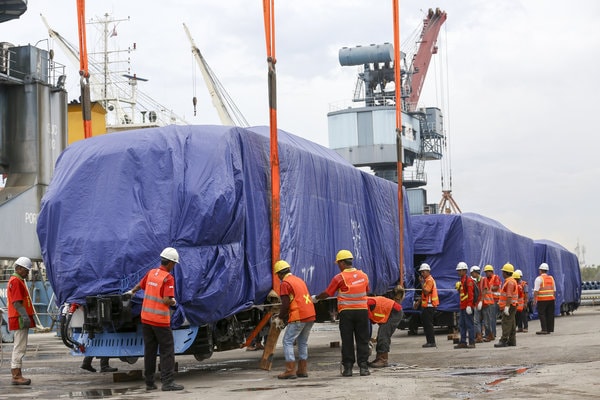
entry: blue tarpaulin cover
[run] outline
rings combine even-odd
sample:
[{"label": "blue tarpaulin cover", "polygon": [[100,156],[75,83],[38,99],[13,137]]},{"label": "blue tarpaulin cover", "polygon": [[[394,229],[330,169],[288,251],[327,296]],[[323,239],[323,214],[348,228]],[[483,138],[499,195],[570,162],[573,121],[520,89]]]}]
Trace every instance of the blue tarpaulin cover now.
[{"label": "blue tarpaulin cover", "polygon": [[[271,263],[269,137],[268,127],[242,128],[215,126],[169,126],[105,135],[74,143],[61,154],[51,183],[43,200],[37,228],[44,261],[58,304],[84,301],[86,296],[122,293],[135,285],[148,270],[159,266],[159,252],[166,246],[176,247],[180,255],[180,264],[174,270],[178,307],[173,319],[198,324],[213,322],[264,301],[272,286]],[[281,190],[281,257],[292,264],[292,272],[306,280],[311,293],[320,293],[339,270],[333,261],[339,249],[350,249],[355,255],[355,266],[369,274],[372,292],[382,294],[397,284],[399,244],[397,185],[355,168],[334,151],[279,130]],[[412,260],[409,211],[405,205],[405,260]]]},{"label": "blue tarpaulin cover", "polygon": [[[557,311],[563,301],[579,301],[579,294],[576,294],[574,288],[580,288],[581,281],[577,257],[556,243],[543,240],[536,241],[513,232],[497,221],[474,213],[457,214],[417,215],[411,217],[415,257],[430,265],[432,274],[440,291],[440,311],[459,311],[460,302],[455,287],[458,277],[455,266],[462,260],[470,266],[477,265],[483,270],[485,265],[492,265],[496,274],[502,278],[501,268],[506,263],[511,263],[515,268],[522,271],[523,277],[529,284],[529,296],[533,296],[533,283],[538,274],[539,263],[546,261],[551,265],[550,274],[556,277],[557,293],[569,292],[569,298],[561,294],[557,302]],[[405,300],[404,306],[409,307],[412,303],[412,295]],[[415,265],[415,272],[419,266]]]}]

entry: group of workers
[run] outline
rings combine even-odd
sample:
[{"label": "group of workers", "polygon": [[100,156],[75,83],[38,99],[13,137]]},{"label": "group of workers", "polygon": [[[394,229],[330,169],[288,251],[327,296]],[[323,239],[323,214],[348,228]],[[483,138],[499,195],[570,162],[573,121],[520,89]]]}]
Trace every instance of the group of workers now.
[{"label": "group of workers", "polygon": [[[401,320],[404,289],[399,286],[394,291],[394,297],[369,296],[369,279],[367,274],[353,266],[353,254],[347,250],[339,250],[335,260],[340,272],[334,276],[326,289],[318,295],[311,295],[304,280],[292,274],[288,261],[280,260],[274,264],[274,270],[281,282],[280,289],[281,307],[275,322],[278,327],[286,329],[282,340],[286,371],[278,375],[278,379],[308,378],[308,338],[316,317],[314,303],[337,295],[337,304],[341,342],[341,376],[352,377],[354,364],[358,364],[360,377],[370,375],[369,367],[379,368],[388,366],[391,337]],[[497,311],[502,313],[502,335],[495,347],[516,346],[517,325],[522,333],[527,331],[528,288],[521,272],[508,262],[502,267],[503,283],[490,264],[484,267],[485,276],[481,278],[479,266],[472,266],[468,277],[468,265],[460,261],[456,268],[460,280],[455,284],[460,298],[460,313],[459,318],[460,340],[455,348],[475,348],[475,343],[495,341]],[[160,375],[163,391],[183,390],[183,386],[175,383],[174,341],[170,323],[170,307],[175,307],[175,281],[171,272],[180,259],[176,249],[167,246],[160,254],[160,266],[149,271],[138,284],[123,295],[132,297],[138,290],[144,290],[141,315],[144,343],[144,373],[147,390],[155,390],[156,358],[160,353]],[[7,285],[8,309],[8,328],[15,333],[11,363],[12,385],[29,385],[32,381],[22,376],[22,360],[26,352],[29,328],[35,328],[34,309],[25,281],[32,267],[31,259],[22,256],[14,262],[14,272]],[[539,274],[534,283],[533,304],[537,309],[541,325],[540,336],[554,332],[555,282],[548,272],[548,264],[542,263],[539,267]],[[439,304],[438,290],[429,265],[423,262],[419,268],[422,298],[414,305],[421,310],[421,319],[426,339],[425,347],[436,347],[433,323],[435,311]],[[371,324],[378,324],[376,358],[369,363]],[[109,366],[108,358],[101,357],[101,372],[117,371]],[[95,372],[91,365],[92,357],[85,357],[81,368]],[[295,343],[299,349],[297,366],[294,351]]]},{"label": "group of workers", "polygon": [[[494,273],[493,266],[487,264],[484,268],[485,277],[481,277],[479,266],[472,266],[469,272],[466,262],[459,262],[455,268],[460,279],[456,285],[460,300],[459,326],[460,338],[455,348],[475,348],[476,344],[496,340],[496,320],[498,313],[501,313],[502,335],[494,347],[516,346],[516,332],[528,332],[529,287],[527,282],[522,277],[522,272],[508,262],[501,268],[503,280]],[[535,280],[533,294],[533,307],[537,306],[541,329],[535,334],[544,335],[553,332],[556,289],[553,277],[548,274],[549,267],[547,263],[541,263],[538,269],[539,275]],[[429,264],[422,264],[420,268],[422,275],[422,281],[427,278],[431,280]],[[429,318],[422,313],[422,320],[426,334],[432,327]],[[428,304],[439,304],[434,282],[434,290]],[[423,284],[423,295],[425,299],[430,290]],[[424,347],[431,347],[429,339]]]},{"label": "group of workers", "polygon": [[[281,305],[277,320],[278,326],[286,328],[282,341],[285,360],[285,371],[278,375],[278,379],[294,379],[298,377],[307,377],[308,338],[316,317],[314,305],[320,301],[337,295],[337,306],[341,344],[341,376],[352,377],[354,363],[358,365],[360,377],[370,375],[369,367],[380,368],[388,365],[388,354],[390,350],[391,337],[402,317],[401,303],[404,292],[402,288],[396,288],[394,299],[381,296],[369,296],[369,279],[367,274],[353,266],[353,254],[348,250],[339,250],[335,260],[340,272],[334,276],[326,289],[319,294],[311,296],[305,282],[300,278],[292,274],[290,265],[284,260],[277,261],[274,266],[274,271],[281,281],[280,291]],[[378,324],[376,355],[375,359],[369,363],[371,328],[371,323]],[[298,344],[298,359],[297,366],[294,354],[294,343]]]}]

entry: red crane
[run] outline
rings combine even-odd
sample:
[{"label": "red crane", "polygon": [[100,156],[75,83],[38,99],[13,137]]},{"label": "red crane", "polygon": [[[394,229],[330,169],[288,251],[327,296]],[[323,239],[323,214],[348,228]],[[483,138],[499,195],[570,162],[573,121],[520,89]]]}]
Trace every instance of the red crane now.
[{"label": "red crane", "polygon": [[447,20],[447,14],[438,8],[434,11],[430,8],[427,16],[424,20],[423,28],[420,39],[420,44],[417,52],[414,56],[408,74],[409,78],[405,83],[404,92],[408,94],[407,111],[415,111],[417,106],[431,59],[433,54],[437,54],[437,38],[442,25]]}]

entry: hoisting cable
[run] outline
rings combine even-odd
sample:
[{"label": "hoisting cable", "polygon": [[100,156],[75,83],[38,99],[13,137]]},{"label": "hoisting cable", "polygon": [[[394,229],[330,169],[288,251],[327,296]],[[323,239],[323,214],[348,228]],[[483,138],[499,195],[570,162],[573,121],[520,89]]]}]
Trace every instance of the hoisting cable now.
[{"label": "hoisting cable", "polygon": [[[275,66],[276,62],[275,49],[275,31],[274,0],[263,0],[263,5],[268,71],[268,89],[269,111],[270,139],[270,157],[271,179],[271,246],[272,256],[271,261],[272,271],[275,262],[280,259],[280,184],[277,130],[276,71]],[[273,285],[273,289],[278,295],[280,283],[278,278],[274,272],[272,273]]]},{"label": "hoisting cable", "polygon": [[399,0],[392,0],[393,6],[394,57],[395,100],[396,118],[396,137],[397,159],[397,177],[398,199],[399,242],[399,280],[398,285],[404,288],[404,256],[403,252],[404,246],[404,218],[403,195],[403,159],[402,155],[403,151],[402,146],[402,110],[401,106],[402,102],[400,64],[400,42],[399,9]]}]

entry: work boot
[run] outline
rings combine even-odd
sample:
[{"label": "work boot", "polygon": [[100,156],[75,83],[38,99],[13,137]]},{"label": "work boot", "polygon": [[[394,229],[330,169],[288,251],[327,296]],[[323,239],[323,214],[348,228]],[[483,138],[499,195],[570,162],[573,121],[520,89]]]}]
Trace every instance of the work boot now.
[{"label": "work boot", "polygon": [[298,362],[298,367],[296,375],[300,378],[306,378],[308,377],[307,370],[307,360],[302,360],[301,358]]},{"label": "work boot", "polygon": [[387,352],[385,353],[377,353],[377,355],[376,359],[372,362],[367,365],[373,368],[380,368],[387,367],[388,365],[388,354]]},{"label": "work boot", "polygon": [[353,365],[351,364],[344,364],[342,365],[343,371],[342,369],[341,375],[345,377],[351,377],[352,375],[352,369]]},{"label": "work boot", "polygon": [[508,345],[508,343],[504,341],[500,341],[496,344],[494,344],[494,347],[498,348],[503,347],[507,347]]},{"label": "work boot", "polygon": [[454,349],[462,349],[467,348],[467,344],[465,343],[460,343],[456,345],[455,344]]},{"label": "work boot", "polygon": [[109,372],[114,372],[118,371],[118,368],[110,367],[109,363],[109,359],[106,357],[102,357],[100,363],[101,367],[100,371],[104,373]]},{"label": "work boot", "polygon": [[92,365],[93,356],[85,356],[83,360],[81,365],[80,368],[86,370],[90,372],[96,372],[96,370]]},{"label": "work boot", "polygon": [[12,379],[11,383],[14,385],[30,385],[31,381],[31,379],[27,379],[22,376],[21,368],[14,368],[10,370],[12,374]]},{"label": "work boot", "polygon": [[370,375],[370,371],[369,371],[367,363],[365,363],[359,365],[360,371],[360,376],[368,376]]},{"label": "work boot", "polygon": [[481,333],[478,333],[476,334],[475,343],[483,343],[483,338]]},{"label": "work boot", "polygon": [[490,333],[484,338],[483,339],[484,342],[489,342],[495,340],[495,335],[494,337],[493,333]]},{"label": "work boot", "polygon": [[164,384],[163,383],[161,391],[174,391],[183,390],[185,386],[179,385],[173,382],[168,382],[170,383]]},{"label": "work boot", "polygon": [[297,378],[296,371],[296,365],[295,361],[286,361],[285,366],[286,366],[286,370],[282,373],[278,375],[278,379],[295,379]]}]

